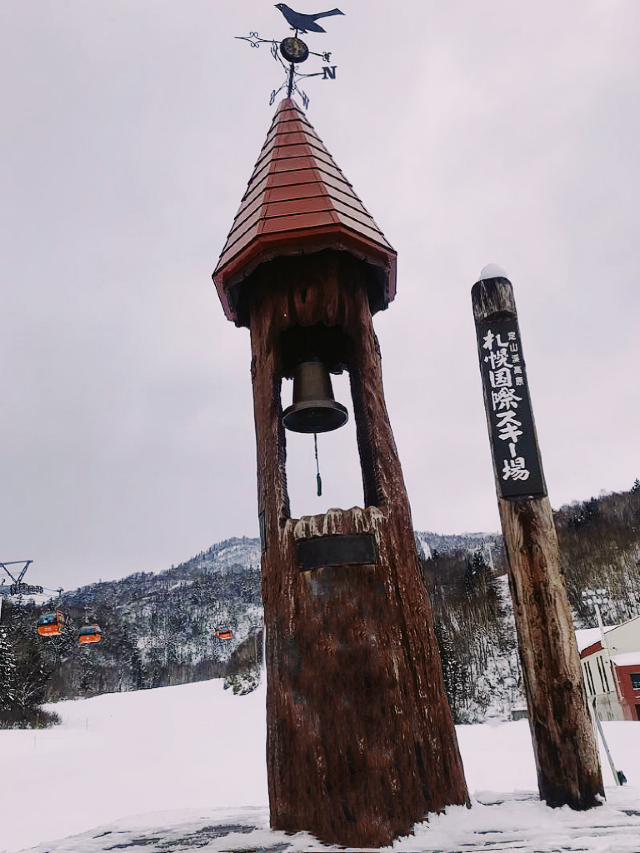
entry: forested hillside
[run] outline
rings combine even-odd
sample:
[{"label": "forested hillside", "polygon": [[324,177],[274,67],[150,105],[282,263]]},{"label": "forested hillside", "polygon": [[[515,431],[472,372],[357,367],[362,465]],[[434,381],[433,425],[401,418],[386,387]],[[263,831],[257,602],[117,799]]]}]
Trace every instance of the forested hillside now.
[{"label": "forested hillside", "polygon": [[[41,606],[14,598],[4,598],[0,631],[0,725],[38,724],[37,708],[42,702],[108,692],[134,690],[220,677],[236,692],[248,692],[258,683],[262,620],[259,540],[229,539],[164,572],[135,574],[122,580],[88,585]],[[497,534],[463,534],[456,536],[415,533],[421,551],[424,582],[431,597],[448,694],[456,722],[475,722],[491,716],[508,718],[513,708],[523,703],[521,677],[501,539]],[[640,613],[640,481],[630,492],[603,496],[562,508],[555,515],[570,600],[579,628],[596,624],[580,593],[587,587],[605,588],[612,599],[604,618],[610,623],[630,618]],[[41,638],[34,630],[39,614],[57,608],[65,612],[66,628],[58,638]],[[79,627],[97,622],[103,630],[103,641],[95,647],[79,648],[76,642]],[[214,635],[221,626],[232,628],[232,639],[225,642]]]},{"label": "forested hillside", "polygon": [[505,575],[499,576],[491,570],[481,550],[469,552],[457,550],[423,561],[423,573],[433,606],[437,639],[439,644],[444,678],[455,723],[473,723],[492,717],[509,719],[513,708],[522,705],[524,701],[512,610]]},{"label": "forested hillside", "polygon": [[[445,551],[432,550],[431,557],[423,561],[425,581],[432,600],[447,692],[456,722],[476,722],[491,715],[507,717],[512,709],[524,703],[512,608],[505,575],[506,569],[501,541],[497,540],[493,555],[495,573],[487,565],[486,550],[480,547]],[[640,480],[628,492],[605,495],[563,507],[554,514],[559,541],[562,564],[576,627],[596,627],[596,620],[592,608],[585,603],[582,593],[587,588],[604,588],[611,602],[602,608],[606,624],[617,624],[640,614]]]},{"label": "forested hillside", "polygon": [[[237,693],[257,682],[254,664],[260,653],[259,643],[262,620],[258,540],[244,538],[223,541],[182,564],[159,574],[139,573],[118,581],[91,584],[39,606],[17,598],[4,598],[0,636],[0,723],[37,722],[37,706],[43,702],[117,691],[127,691],[225,677]],[[42,638],[35,632],[39,614],[58,608],[64,613],[65,625],[60,637]],[[78,647],[77,636],[81,625],[99,623],[103,639],[97,646]],[[216,628],[231,627],[233,637],[228,642],[215,637]],[[247,677],[238,679],[241,669]]]},{"label": "forested hillside", "polygon": [[605,495],[580,504],[564,507],[555,514],[563,566],[567,581],[570,602],[577,615],[577,624],[585,627],[594,625],[593,615],[580,595],[584,589],[605,588],[612,602],[602,610],[607,622],[613,624],[632,618],[640,613],[640,482],[637,478],[630,492]]},{"label": "forested hillside", "polygon": [[[258,541],[245,538],[226,540],[180,565],[160,574],[142,573],[114,582],[94,584],[64,595],[62,601],[64,611],[72,616],[74,624],[97,622],[103,629],[104,639],[99,648],[99,655],[91,655],[92,666],[100,668],[92,684],[100,684],[99,692],[162,686],[219,677],[227,671],[230,657],[242,642],[262,628],[262,616]],[[78,687],[78,656],[70,656],[60,669],[58,691],[55,698],[74,694]],[[230,627],[233,633],[231,641],[220,641],[213,632],[219,627]]]}]

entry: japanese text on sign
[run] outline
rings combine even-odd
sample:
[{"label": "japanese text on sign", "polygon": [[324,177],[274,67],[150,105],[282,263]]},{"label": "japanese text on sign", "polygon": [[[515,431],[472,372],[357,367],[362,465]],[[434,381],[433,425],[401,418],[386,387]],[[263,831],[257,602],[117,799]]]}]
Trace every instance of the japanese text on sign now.
[{"label": "japanese text on sign", "polygon": [[537,445],[516,319],[483,324],[478,330],[479,355],[495,465],[502,497],[510,497],[545,494],[540,459]]}]

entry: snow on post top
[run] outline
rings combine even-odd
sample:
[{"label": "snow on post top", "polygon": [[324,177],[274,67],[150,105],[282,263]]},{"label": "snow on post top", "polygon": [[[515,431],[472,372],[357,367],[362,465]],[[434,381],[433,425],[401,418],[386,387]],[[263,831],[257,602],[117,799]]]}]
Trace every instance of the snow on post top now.
[{"label": "snow on post top", "polygon": [[486,280],[494,278],[504,278],[509,280],[508,275],[504,269],[495,263],[490,263],[482,269],[478,280]]}]

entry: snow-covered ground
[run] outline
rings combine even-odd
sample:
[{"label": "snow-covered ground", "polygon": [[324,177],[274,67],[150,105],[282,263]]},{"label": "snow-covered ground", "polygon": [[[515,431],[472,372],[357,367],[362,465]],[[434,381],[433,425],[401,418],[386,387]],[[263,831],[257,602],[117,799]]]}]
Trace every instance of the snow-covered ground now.
[{"label": "snow-covered ground", "polygon": [[[269,831],[265,758],[265,686],[242,698],[224,690],[222,680],[145,691],[107,695],[50,706],[62,717],[62,725],[45,731],[0,731],[0,852],[11,853],[35,846],[38,853],[93,853],[124,848],[152,853],[193,850],[210,851],[254,850],[291,851],[333,850],[304,833],[293,836]],[[467,780],[474,801],[471,810],[457,807],[416,827],[414,836],[396,841],[393,851],[519,851],[525,853],[580,850],[590,853],[640,853],[640,723],[604,723],[604,728],[614,760],[625,772],[630,785],[616,789],[607,761],[602,757],[608,803],[587,813],[547,809],[536,797],[536,777],[527,721],[457,727]]]}]

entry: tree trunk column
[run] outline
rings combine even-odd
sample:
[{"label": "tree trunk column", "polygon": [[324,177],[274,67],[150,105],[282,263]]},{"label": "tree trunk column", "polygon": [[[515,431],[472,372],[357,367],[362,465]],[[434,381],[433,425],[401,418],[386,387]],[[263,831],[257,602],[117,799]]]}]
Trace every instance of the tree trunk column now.
[{"label": "tree trunk column", "polygon": [[599,804],[604,792],[595,736],[588,708],[564,577],[561,570],[558,542],[541,463],[528,389],[512,286],[506,278],[499,276],[477,282],[472,292],[487,417],[504,542],[536,764],[540,796],[551,806],[568,805],[575,809],[587,809]]},{"label": "tree trunk column", "polygon": [[[251,307],[252,367],[258,462],[258,495],[263,543],[263,595],[267,633],[267,761],[271,825],[274,829],[311,832],[324,843],[374,847],[387,846],[430,813],[468,800],[454,728],[444,688],[427,593],[421,581],[408,501],[384,401],[379,355],[368,304],[367,292],[356,261],[341,252],[271,262],[253,288]],[[285,469],[285,434],[281,419],[282,333],[293,327],[338,326],[349,337],[349,365],[367,508],[337,509],[298,520],[290,518]],[[372,539],[375,555],[368,563],[330,564],[302,572],[298,547],[317,538],[366,535]]]}]

